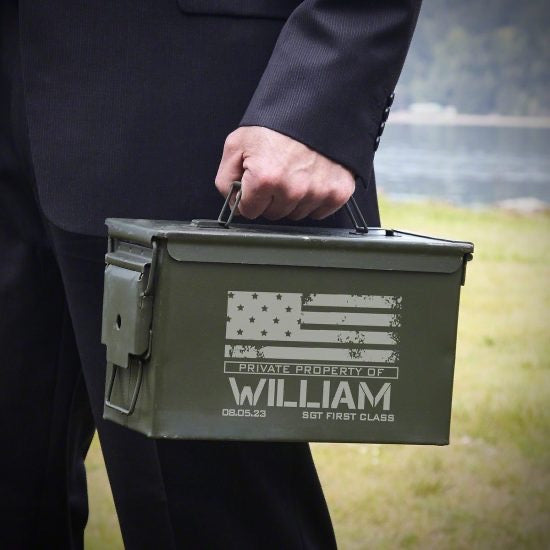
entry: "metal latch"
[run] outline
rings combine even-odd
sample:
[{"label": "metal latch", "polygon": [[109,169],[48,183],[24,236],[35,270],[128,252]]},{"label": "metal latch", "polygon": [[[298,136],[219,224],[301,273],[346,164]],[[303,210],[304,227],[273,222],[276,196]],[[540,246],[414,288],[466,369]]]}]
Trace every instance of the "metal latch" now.
[{"label": "metal latch", "polygon": [[129,364],[129,356],[144,356],[148,351],[150,340],[150,332],[152,317],[152,280],[154,276],[153,267],[153,259],[132,254],[123,250],[106,254],[106,264],[103,309],[102,341],[107,347],[107,361],[122,367],[127,368]]},{"label": "metal latch", "polygon": [[[124,414],[128,415],[133,412],[141,384],[143,364],[149,357],[151,352],[153,291],[157,250],[157,243],[153,241],[152,256],[151,250],[124,243],[120,243],[116,251],[107,252],[104,288],[102,335],[101,342],[107,346],[107,362],[112,364],[111,379],[106,392],[106,404]],[[126,408],[112,404],[110,400],[118,367],[126,368],[138,362],[139,371],[130,406]]]}]

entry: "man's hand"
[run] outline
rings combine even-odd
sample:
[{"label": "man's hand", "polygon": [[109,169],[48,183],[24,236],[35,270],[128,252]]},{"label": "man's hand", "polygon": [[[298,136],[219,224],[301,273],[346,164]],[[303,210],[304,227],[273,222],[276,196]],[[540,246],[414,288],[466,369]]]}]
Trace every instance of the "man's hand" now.
[{"label": "man's hand", "polygon": [[354,177],[350,171],[320,154],[298,141],[270,129],[258,126],[239,128],[228,135],[215,182],[217,188],[224,197],[228,195],[232,181],[242,180],[242,196],[238,208],[240,214],[249,219],[254,219],[261,215],[272,221],[286,217],[292,220],[299,220],[309,216],[314,219],[321,219],[333,213],[343,206],[354,192],[355,186]]}]

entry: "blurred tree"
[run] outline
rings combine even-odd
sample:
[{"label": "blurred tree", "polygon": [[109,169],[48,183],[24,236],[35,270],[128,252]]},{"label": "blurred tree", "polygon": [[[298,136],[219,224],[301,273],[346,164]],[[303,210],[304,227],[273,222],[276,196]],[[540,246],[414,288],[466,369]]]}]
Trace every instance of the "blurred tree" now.
[{"label": "blurred tree", "polygon": [[434,101],[446,105],[454,105],[461,113],[493,113],[527,115],[550,115],[550,0],[486,0],[482,2],[471,0],[425,0],[410,52],[398,87],[397,106],[404,107],[414,102]]}]

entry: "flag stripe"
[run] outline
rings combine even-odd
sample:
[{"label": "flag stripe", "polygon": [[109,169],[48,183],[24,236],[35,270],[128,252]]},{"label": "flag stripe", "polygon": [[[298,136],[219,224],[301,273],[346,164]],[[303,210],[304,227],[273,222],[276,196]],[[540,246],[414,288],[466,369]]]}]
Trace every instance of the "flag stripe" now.
[{"label": "flag stripe", "polygon": [[313,294],[311,295],[305,295],[303,305],[307,307],[313,307],[317,306],[338,308],[343,307],[376,308],[390,309],[398,306],[402,297],[392,296],[362,295],[328,294]]},{"label": "flag stripe", "polygon": [[[299,329],[283,340],[278,339],[281,343],[292,342],[314,342],[348,344],[365,344],[392,345],[397,344],[392,332],[387,332],[354,331],[340,330],[317,330]],[[249,334],[245,340],[270,340],[268,331],[265,335]],[[228,329],[227,340],[243,340],[243,337],[236,332],[236,330],[230,331]]]},{"label": "flag stripe", "polygon": [[366,327],[371,326],[394,326],[398,323],[399,315],[380,313],[359,313],[337,312],[323,312],[303,311],[301,317],[302,323],[324,325],[341,325],[339,326],[353,325]]},{"label": "flag stripe", "polygon": [[295,347],[267,346],[259,346],[225,345],[225,356],[230,359],[241,358],[257,359],[261,358],[265,359],[298,360],[348,361],[353,362],[362,362],[393,363],[397,354],[392,350],[363,349],[350,351],[350,350],[334,348],[315,348],[307,347],[303,348]]},{"label": "flag stripe", "polygon": [[352,313],[380,313],[384,314],[391,313],[400,313],[400,309],[376,308],[345,307],[341,307],[336,309],[331,307],[317,306],[310,306],[304,305],[300,311],[330,312],[331,311],[345,313],[347,312]]},{"label": "flag stripe", "polygon": [[[344,327],[338,325],[306,323],[301,323],[302,329],[313,330],[330,330],[341,331],[343,328],[347,331],[363,331],[367,330],[371,333],[376,332],[387,332],[389,334],[393,334],[395,338],[397,334],[400,327],[398,325],[390,327],[385,326],[375,327],[377,326],[370,326],[366,327],[362,325],[347,325]],[[388,332],[388,328],[391,328],[392,332]]]}]

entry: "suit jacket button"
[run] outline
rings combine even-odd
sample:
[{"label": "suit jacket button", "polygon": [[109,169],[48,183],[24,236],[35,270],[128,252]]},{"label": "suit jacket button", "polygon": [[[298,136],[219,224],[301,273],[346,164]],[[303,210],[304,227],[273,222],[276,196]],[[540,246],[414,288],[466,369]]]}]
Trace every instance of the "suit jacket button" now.
[{"label": "suit jacket button", "polygon": [[383,112],[382,120],[383,122],[387,121],[387,120],[389,116],[390,110],[391,110],[390,107],[386,107]]},{"label": "suit jacket button", "polygon": [[382,135],[385,127],[385,122],[382,122],[379,127],[378,134],[378,138]]},{"label": "suit jacket button", "polygon": [[386,105],[387,107],[391,107],[392,103],[393,104],[395,96],[395,94],[393,91],[388,97]]},{"label": "suit jacket button", "polygon": [[373,148],[375,152],[378,148],[380,143],[380,135],[378,135],[375,140],[374,146]]}]

